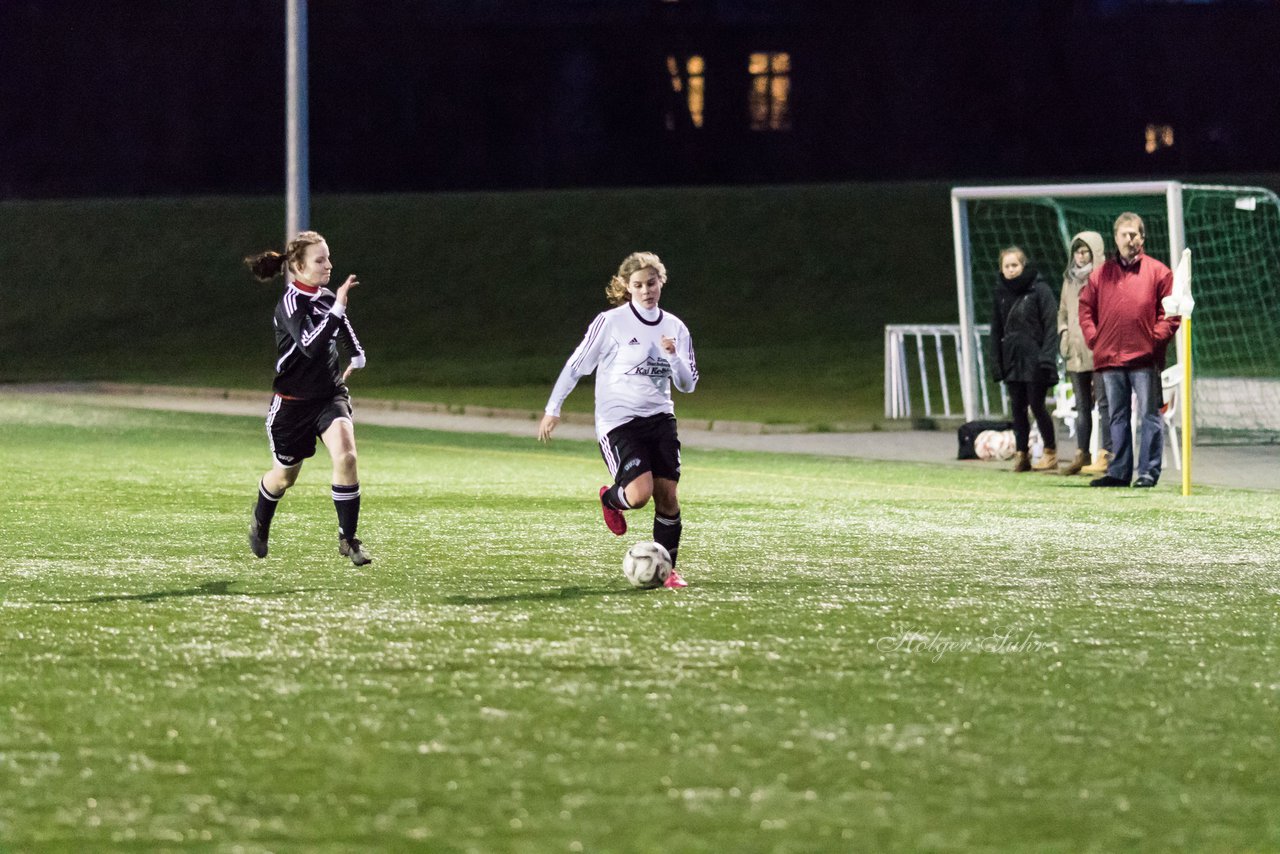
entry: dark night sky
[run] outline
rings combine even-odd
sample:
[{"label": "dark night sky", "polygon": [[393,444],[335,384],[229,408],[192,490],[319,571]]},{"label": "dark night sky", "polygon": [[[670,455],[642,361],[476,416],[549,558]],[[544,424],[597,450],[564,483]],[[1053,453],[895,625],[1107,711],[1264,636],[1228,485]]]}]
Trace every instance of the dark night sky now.
[{"label": "dark night sky", "polygon": [[[317,0],[310,4],[312,180],[317,190],[366,191],[788,181],[1082,177],[1279,171],[1280,2],[1182,3],[1127,0],[1016,0],[966,3],[917,0],[863,4],[833,0],[589,0],[483,2],[479,0]],[[0,4],[0,197],[277,192],[283,187],[284,0],[142,0],[108,3],[3,0]],[[749,127],[749,54],[784,51],[790,58],[789,131],[763,132]],[[696,56],[705,60],[705,122],[694,128],[683,95],[674,95],[666,58]],[[1142,148],[1148,124],[1171,126],[1175,143],[1150,154]]]}]

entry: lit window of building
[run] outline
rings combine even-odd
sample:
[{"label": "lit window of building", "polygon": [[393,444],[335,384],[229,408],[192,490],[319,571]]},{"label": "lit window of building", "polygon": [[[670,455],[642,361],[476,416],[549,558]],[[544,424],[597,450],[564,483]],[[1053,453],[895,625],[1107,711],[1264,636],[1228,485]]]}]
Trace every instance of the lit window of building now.
[{"label": "lit window of building", "polygon": [[749,56],[749,72],[752,78],[749,102],[750,121],[752,130],[787,131],[791,129],[791,118],[789,106],[791,62],[789,53],[783,52],[754,53]]},{"label": "lit window of building", "polygon": [[[672,55],[667,55],[667,70],[671,79],[672,91],[677,94],[684,93],[682,106],[688,110],[690,121],[695,128],[702,128],[704,121],[705,93],[705,62],[703,57],[699,55],[688,56],[682,67],[678,59]],[[675,114],[668,112],[666,119],[666,127],[672,131],[676,126]]]},{"label": "lit window of building", "polygon": [[702,56],[691,56],[687,61],[688,99],[688,108],[693,125],[699,128],[703,126],[704,116],[705,81],[705,64]]},{"label": "lit window of building", "polygon": [[1174,143],[1174,130],[1171,125],[1159,124],[1147,124],[1145,131],[1145,152],[1151,154],[1162,148],[1172,147]]}]

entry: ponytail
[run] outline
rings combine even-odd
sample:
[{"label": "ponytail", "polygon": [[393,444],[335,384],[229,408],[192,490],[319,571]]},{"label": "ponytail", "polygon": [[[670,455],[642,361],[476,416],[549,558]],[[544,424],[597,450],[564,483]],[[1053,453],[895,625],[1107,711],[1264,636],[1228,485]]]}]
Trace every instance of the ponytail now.
[{"label": "ponytail", "polygon": [[284,253],[269,251],[244,258],[244,262],[256,278],[264,282],[269,281],[283,272],[290,264],[295,270],[301,267],[307,247],[325,241],[319,233],[312,231],[303,231],[289,242]]},{"label": "ponytail", "polygon": [[285,255],[274,251],[267,251],[256,255],[245,257],[243,261],[255,277],[260,281],[266,282],[281,274],[287,260]]}]

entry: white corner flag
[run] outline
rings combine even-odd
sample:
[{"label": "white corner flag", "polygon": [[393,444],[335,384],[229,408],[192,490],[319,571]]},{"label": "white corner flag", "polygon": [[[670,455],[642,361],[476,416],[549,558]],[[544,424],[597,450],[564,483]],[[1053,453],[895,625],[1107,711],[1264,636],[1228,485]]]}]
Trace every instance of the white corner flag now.
[{"label": "white corner flag", "polygon": [[1182,370],[1177,393],[1181,402],[1181,428],[1182,495],[1187,496],[1191,493],[1192,415],[1192,403],[1191,384],[1192,378],[1191,317],[1195,304],[1191,291],[1191,249],[1185,248],[1174,272],[1171,295],[1162,299],[1162,306],[1167,317],[1182,317],[1178,333],[1180,337],[1178,349]]},{"label": "white corner flag", "polygon": [[1173,274],[1172,292],[1170,296],[1163,298],[1162,303],[1166,316],[1170,317],[1183,316],[1190,317],[1194,308],[1195,302],[1191,292],[1191,249],[1185,248]]}]

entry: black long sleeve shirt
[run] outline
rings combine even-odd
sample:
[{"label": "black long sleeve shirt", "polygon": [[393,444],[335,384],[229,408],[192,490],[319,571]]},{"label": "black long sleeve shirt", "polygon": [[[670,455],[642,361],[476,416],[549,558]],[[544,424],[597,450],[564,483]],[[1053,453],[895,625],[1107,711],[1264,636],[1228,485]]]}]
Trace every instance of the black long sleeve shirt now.
[{"label": "black long sleeve shirt", "polygon": [[276,308],[273,321],[278,354],[273,390],[277,393],[291,398],[314,399],[332,397],[341,386],[338,345],[339,338],[350,357],[362,364],[364,359],[364,351],[348,318],[332,311],[336,297],[335,293],[325,288],[312,289],[295,282],[289,284]]}]

